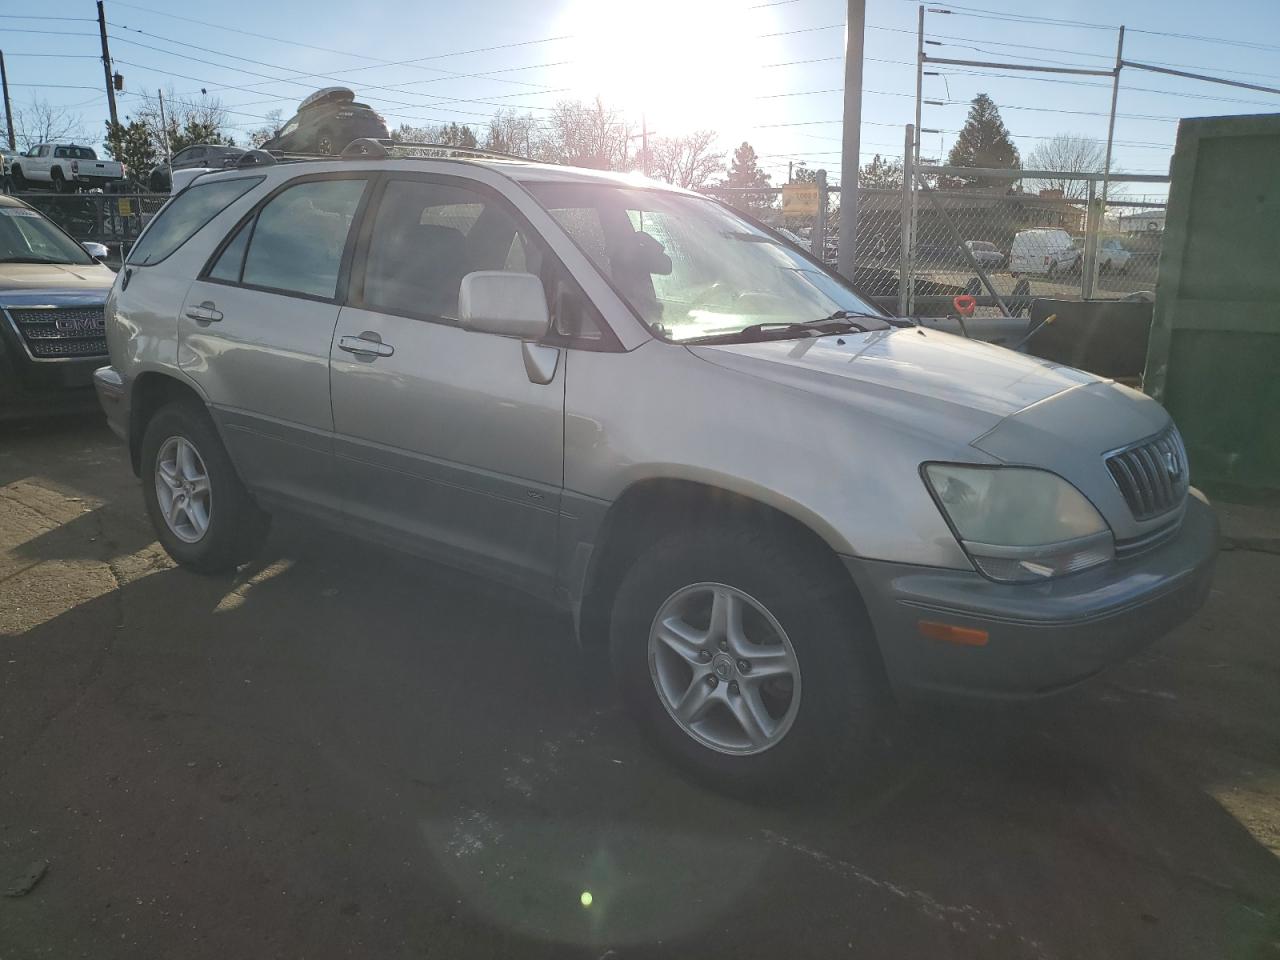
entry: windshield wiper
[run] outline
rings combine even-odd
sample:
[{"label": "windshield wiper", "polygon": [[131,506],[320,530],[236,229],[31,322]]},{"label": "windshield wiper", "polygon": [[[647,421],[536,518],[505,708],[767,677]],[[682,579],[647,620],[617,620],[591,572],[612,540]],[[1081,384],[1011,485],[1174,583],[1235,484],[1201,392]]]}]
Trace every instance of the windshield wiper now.
[{"label": "windshield wiper", "polygon": [[838,310],[825,317],[813,321],[793,322],[768,322],[749,325],[736,332],[710,335],[685,339],[679,342],[687,344],[714,344],[761,341],[787,338],[795,335],[818,336],[850,332],[870,332],[873,328],[856,321],[861,320],[873,320],[884,322],[883,317]]}]

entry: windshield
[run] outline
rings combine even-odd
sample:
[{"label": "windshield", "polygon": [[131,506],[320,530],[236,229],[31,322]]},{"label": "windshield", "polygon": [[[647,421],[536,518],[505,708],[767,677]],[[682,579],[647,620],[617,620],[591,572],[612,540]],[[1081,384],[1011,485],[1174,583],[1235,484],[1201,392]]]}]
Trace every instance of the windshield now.
[{"label": "windshield", "polygon": [[18,206],[0,206],[0,263],[60,263],[85,265],[95,262],[80,246],[35,210]]},{"label": "windshield", "polygon": [[842,281],[766,231],[711,200],[663,191],[607,184],[529,184],[530,191],[558,221],[656,335],[671,341],[738,334],[750,326],[814,322],[840,312],[881,317],[881,312]]}]

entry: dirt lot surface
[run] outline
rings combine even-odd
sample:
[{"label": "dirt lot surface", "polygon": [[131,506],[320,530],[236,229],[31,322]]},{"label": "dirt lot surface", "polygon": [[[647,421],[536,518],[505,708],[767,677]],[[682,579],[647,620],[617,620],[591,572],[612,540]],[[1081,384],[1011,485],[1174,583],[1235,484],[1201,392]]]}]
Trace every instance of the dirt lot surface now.
[{"label": "dirt lot surface", "polygon": [[579,655],[557,614],[476,581],[295,523],[276,523],[261,561],[234,578],[204,578],[175,569],[154,543],[122,451],[100,425],[0,427],[0,894],[0,947],[0,958],[677,957],[1277,958],[1280,943],[1280,556],[1242,548],[1222,553],[1213,597],[1198,618],[1133,662],[1051,702],[987,708],[931,707],[904,720],[894,761],[864,783],[788,807],[745,806],[686,783],[655,757],[615,706],[603,667]]}]

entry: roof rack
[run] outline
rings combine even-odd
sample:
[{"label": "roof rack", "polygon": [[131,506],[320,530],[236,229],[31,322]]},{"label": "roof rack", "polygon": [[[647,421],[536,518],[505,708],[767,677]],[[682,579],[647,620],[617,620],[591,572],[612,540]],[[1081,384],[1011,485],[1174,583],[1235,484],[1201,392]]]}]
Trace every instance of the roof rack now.
[{"label": "roof rack", "polygon": [[363,138],[351,142],[339,155],[341,159],[486,159],[511,160],[529,162],[527,157],[487,149],[435,143],[396,141],[387,139]]}]

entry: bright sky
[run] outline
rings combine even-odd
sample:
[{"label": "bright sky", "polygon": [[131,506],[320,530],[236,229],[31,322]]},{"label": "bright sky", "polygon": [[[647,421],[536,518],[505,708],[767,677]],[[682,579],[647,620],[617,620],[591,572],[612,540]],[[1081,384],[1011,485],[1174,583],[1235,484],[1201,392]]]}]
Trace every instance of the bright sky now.
[{"label": "bright sky", "polygon": [[[785,179],[789,159],[828,169],[839,180],[844,0],[472,0],[466,3],[371,0],[358,4],[319,0],[230,0],[194,5],[106,0],[113,56],[129,91],[171,86],[181,94],[207,89],[227,106],[237,137],[257,127],[272,107],[289,114],[310,90],[335,83],[348,85],[395,124],[455,121],[483,126],[491,111],[506,104],[542,117],[559,100],[601,96],[658,135],[713,127],[724,150],[750,140],[777,181]],[[971,0],[926,17],[927,50],[937,56],[1108,68],[1115,56],[1116,24],[1127,24],[1126,57],[1280,88],[1280,0],[1080,0],[1052,5],[1026,0]],[[941,76],[925,78],[926,100],[923,126],[943,131],[924,136],[924,156],[945,155],[976,92],[992,95],[1024,156],[1043,138],[1064,132],[1105,139],[1110,80],[940,66]],[[38,96],[76,109],[95,134],[107,114],[92,0],[67,0],[30,19],[8,11],[38,9],[8,0],[0,6],[0,39],[16,104]],[[1178,117],[1280,111],[1280,96],[1126,70],[1120,93],[1116,164],[1128,172],[1166,172]],[[913,119],[917,4],[903,0],[868,0],[862,136],[864,155],[902,153],[903,125]],[[119,107],[126,115],[137,99],[125,93]],[[1061,18],[1059,23],[1029,22],[1026,17]]]}]

